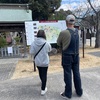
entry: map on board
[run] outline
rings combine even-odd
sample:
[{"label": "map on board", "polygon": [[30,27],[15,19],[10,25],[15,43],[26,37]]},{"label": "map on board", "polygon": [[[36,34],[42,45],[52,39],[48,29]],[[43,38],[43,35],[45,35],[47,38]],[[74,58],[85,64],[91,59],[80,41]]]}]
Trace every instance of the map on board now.
[{"label": "map on board", "polygon": [[47,40],[49,43],[56,43],[57,41],[57,39],[61,31],[66,29],[66,25],[65,21],[40,21],[42,22],[36,21],[31,21],[33,22],[28,22],[24,23],[26,24],[26,31],[27,45],[30,45],[33,41],[34,38],[31,37],[33,37],[33,33],[35,37],[39,29],[43,29],[45,32]]},{"label": "map on board", "polygon": [[43,23],[45,24],[42,23],[41,25],[41,22],[38,28],[39,29],[43,29],[45,32],[47,40],[49,43],[56,43],[58,36],[61,31],[61,29],[59,25],[57,24],[59,23],[52,23],[54,24],[50,23]]}]

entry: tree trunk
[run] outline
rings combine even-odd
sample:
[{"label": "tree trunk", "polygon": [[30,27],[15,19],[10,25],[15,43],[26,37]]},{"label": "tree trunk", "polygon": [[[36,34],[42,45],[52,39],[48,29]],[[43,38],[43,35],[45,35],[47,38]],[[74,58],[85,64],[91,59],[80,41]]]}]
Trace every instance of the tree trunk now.
[{"label": "tree trunk", "polygon": [[100,48],[100,23],[98,19],[98,24],[96,30],[97,30],[96,35],[95,48]]},{"label": "tree trunk", "polygon": [[95,44],[95,48],[100,48],[100,26],[99,15],[100,14],[96,13],[97,22],[96,25],[97,23],[96,28],[97,31],[96,32],[96,39]]},{"label": "tree trunk", "polygon": [[97,34],[96,32],[96,39],[95,44],[95,48],[100,48],[100,29]]}]

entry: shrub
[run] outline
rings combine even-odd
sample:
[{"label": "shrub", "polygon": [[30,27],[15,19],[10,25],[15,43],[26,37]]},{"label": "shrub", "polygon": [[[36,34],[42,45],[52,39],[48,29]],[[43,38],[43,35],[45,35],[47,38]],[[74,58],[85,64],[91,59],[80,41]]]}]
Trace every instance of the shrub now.
[{"label": "shrub", "polygon": [[20,37],[16,37],[14,38],[16,42],[16,44],[19,44],[20,42],[21,37],[20,39]]},{"label": "shrub", "polygon": [[3,47],[5,47],[7,44],[6,39],[2,37],[0,37],[0,48]]}]

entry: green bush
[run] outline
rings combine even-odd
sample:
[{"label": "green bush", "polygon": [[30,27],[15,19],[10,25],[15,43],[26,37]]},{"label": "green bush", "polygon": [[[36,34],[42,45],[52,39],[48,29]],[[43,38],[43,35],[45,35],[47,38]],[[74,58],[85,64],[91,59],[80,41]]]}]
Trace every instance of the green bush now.
[{"label": "green bush", "polygon": [[6,39],[2,37],[0,37],[0,48],[3,47],[5,47],[7,44]]},{"label": "green bush", "polygon": [[16,37],[14,38],[16,42],[16,44],[19,44],[20,42],[21,37],[20,39],[20,37]]}]

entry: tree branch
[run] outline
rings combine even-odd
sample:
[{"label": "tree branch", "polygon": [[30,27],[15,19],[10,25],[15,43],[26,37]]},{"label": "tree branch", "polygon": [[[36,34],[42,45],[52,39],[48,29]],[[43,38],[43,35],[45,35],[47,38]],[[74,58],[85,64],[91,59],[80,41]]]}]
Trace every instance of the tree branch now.
[{"label": "tree branch", "polygon": [[89,4],[95,13],[97,13],[97,11],[96,11],[91,3],[91,0],[87,0]]}]

